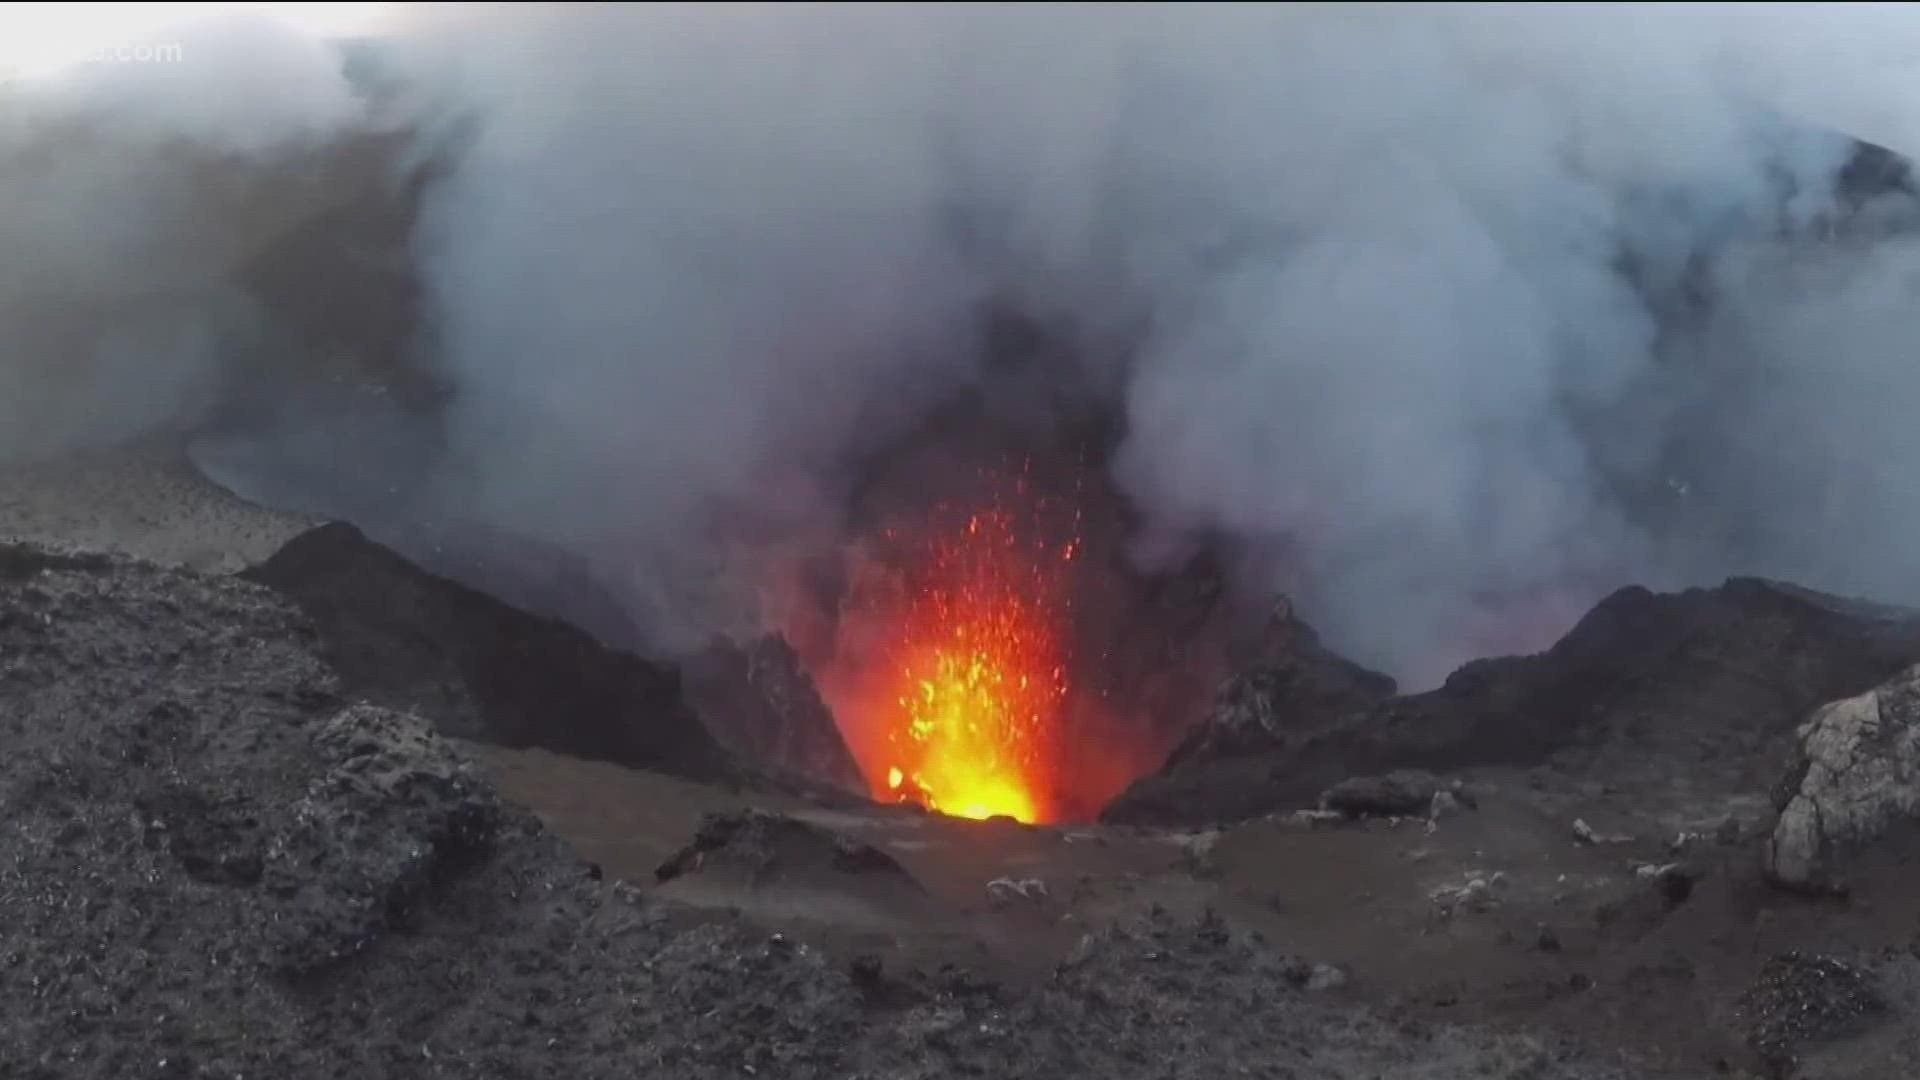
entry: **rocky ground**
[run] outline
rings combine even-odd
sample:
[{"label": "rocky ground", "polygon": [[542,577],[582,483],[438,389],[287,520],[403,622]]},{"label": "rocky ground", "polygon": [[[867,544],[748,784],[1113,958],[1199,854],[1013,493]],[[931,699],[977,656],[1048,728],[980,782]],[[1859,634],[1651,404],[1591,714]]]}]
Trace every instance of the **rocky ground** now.
[{"label": "rocky ground", "polygon": [[[957,967],[894,970],[881,958],[842,959],[803,936],[722,918],[611,879],[499,794],[420,716],[344,700],[313,623],[263,585],[15,544],[0,549],[0,671],[11,751],[0,765],[7,828],[1,841],[0,1058],[13,1076],[974,1076],[1465,1075],[1483,1065],[1531,1076],[1625,1075],[1538,1039],[1390,1019],[1315,995],[1311,965],[1225,921],[1150,908],[1138,918],[1085,929],[1047,978],[1017,985]],[[815,830],[795,827],[773,838],[774,857]]]},{"label": "rocky ground", "polygon": [[[1910,617],[1757,581],[1666,597],[1631,589],[1608,601],[1548,655],[1471,666],[1432,693],[1408,696],[1323,650],[1288,613],[1259,662],[1227,687],[1214,721],[1102,823],[1036,828],[868,806],[709,741],[665,673],[575,632],[412,569],[350,531],[257,511],[158,464],[168,484],[96,467],[108,506],[82,513],[46,469],[0,475],[1,531],[26,536],[0,551],[0,1077],[477,1076],[848,1077],[1908,1077],[1920,1066],[1920,925],[1914,918],[1915,635]],[[811,743],[787,756],[844,769]]]}]

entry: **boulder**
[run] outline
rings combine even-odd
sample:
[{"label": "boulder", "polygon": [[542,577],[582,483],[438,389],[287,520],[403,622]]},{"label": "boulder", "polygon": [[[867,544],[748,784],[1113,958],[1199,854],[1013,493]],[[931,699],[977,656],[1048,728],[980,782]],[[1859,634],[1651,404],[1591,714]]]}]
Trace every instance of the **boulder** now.
[{"label": "boulder", "polygon": [[1869,692],[1829,703],[1816,711],[1799,732],[1799,754],[1779,792],[1780,814],[1762,852],[1765,871],[1776,884],[1795,889],[1828,890],[1838,886],[1841,863],[1847,855],[1884,834],[1896,823],[1920,818],[1920,667],[1914,667]]},{"label": "boulder", "polygon": [[431,891],[489,857],[496,835],[517,816],[504,810],[496,795],[421,717],[360,704],[343,710],[321,724],[312,736],[314,757],[328,766],[290,810],[285,826],[270,844],[261,881],[282,903],[270,932],[276,966],[285,975],[307,977],[375,946],[385,934],[406,928],[421,909],[432,905]]},{"label": "boulder", "polygon": [[1320,804],[1324,809],[1341,812],[1349,817],[1425,815],[1432,807],[1435,796],[1440,793],[1440,782],[1431,774],[1416,770],[1399,770],[1385,775],[1350,778],[1329,788],[1320,798]]},{"label": "boulder", "polygon": [[754,809],[737,812],[707,814],[697,827],[693,840],[656,868],[656,880],[664,882],[724,863],[746,867],[750,877],[761,878],[802,867],[827,868],[840,873],[880,873],[907,877],[906,873],[892,857],[869,844],[860,843],[823,827],[787,815]]}]

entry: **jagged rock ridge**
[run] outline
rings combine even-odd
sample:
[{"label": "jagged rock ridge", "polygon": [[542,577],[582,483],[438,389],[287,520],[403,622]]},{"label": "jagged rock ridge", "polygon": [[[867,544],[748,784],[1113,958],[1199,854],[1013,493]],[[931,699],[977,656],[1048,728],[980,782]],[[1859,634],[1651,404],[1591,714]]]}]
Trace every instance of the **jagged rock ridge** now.
[{"label": "jagged rock ridge", "polygon": [[[1784,751],[1783,740],[1814,706],[1868,689],[1920,658],[1920,616],[1756,579],[1732,579],[1720,587],[1660,595],[1632,586],[1605,598],[1553,647],[1542,654],[1475,661],[1457,670],[1439,689],[1354,707],[1330,719],[1327,710],[1291,709],[1281,696],[1258,700],[1285,737],[1239,752],[1178,756],[1162,772],[1141,781],[1106,811],[1107,820],[1168,823],[1240,819],[1309,803],[1317,792],[1349,775],[1409,768],[1440,770],[1488,764],[1580,763],[1592,772],[1631,768],[1650,758],[1682,763],[1698,784],[1757,789],[1768,787]],[[1224,697],[1230,710],[1247,711],[1242,699],[1261,695],[1261,685],[1243,680]],[[1229,712],[1214,725],[1229,731],[1244,728]]]},{"label": "jagged rock ridge", "polygon": [[429,716],[446,734],[516,747],[532,746],[701,778],[729,776],[734,766],[686,704],[675,671],[603,646],[583,631],[555,620],[530,615],[484,594],[427,572],[345,524],[330,524],[301,535],[244,576],[289,597],[317,626],[325,654],[350,694],[384,706]]},{"label": "jagged rock ridge", "polygon": [[870,790],[835,721],[791,647],[781,636],[767,635],[740,646],[723,638],[682,665],[689,700],[715,738],[734,752],[797,776],[823,783],[844,792],[864,796]]}]

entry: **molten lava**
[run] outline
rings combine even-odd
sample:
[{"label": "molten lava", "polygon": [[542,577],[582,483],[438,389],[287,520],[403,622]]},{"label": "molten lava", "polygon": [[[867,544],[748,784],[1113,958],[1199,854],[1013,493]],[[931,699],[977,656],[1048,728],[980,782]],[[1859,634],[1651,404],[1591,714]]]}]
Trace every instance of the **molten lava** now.
[{"label": "molten lava", "polygon": [[851,499],[845,523],[856,535],[784,570],[768,609],[815,681],[873,798],[977,818],[1003,814],[1033,823],[1094,822],[1111,800],[1160,765],[1207,714],[1215,688],[1234,665],[1242,620],[1212,559],[1192,558],[1177,570],[1143,570],[1134,562],[1133,519],[1093,440],[1032,446],[1013,436],[974,439],[962,413],[952,442],[888,455]]},{"label": "molten lava", "polygon": [[[875,786],[878,799],[919,803],[948,815],[979,819],[1003,815],[1025,822],[1044,822],[1057,816],[1051,787],[1057,763],[1059,717],[1068,691],[1067,660],[1062,645],[1067,603],[1063,570],[1075,557],[1077,540],[1048,541],[1022,513],[998,503],[964,515],[942,507],[920,542],[925,549],[898,623],[894,653],[898,680],[884,719],[887,763]],[[1013,494],[1025,495],[1024,482],[1015,480]]]}]

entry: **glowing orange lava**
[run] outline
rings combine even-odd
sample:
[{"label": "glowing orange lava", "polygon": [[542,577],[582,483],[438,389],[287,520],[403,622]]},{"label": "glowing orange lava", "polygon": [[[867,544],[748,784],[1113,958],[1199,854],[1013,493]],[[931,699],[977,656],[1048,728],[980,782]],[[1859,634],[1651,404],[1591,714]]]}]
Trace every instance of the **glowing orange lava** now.
[{"label": "glowing orange lava", "polygon": [[1069,686],[1060,630],[1065,607],[1061,569],[1074,558],[1076,543],[1024,538],[1021,518],[996,505],[967,515],[963,527],[930,530],[926,563],[899,625],[897,643],[898,682],[885,718],[886,768],[875,784],[878,799],[916,802],[948,815],[980,819],[1003,814],[1024,822],[1045,822],[1055,817],[1050,781],[1056,767],[1057,725]]}]

